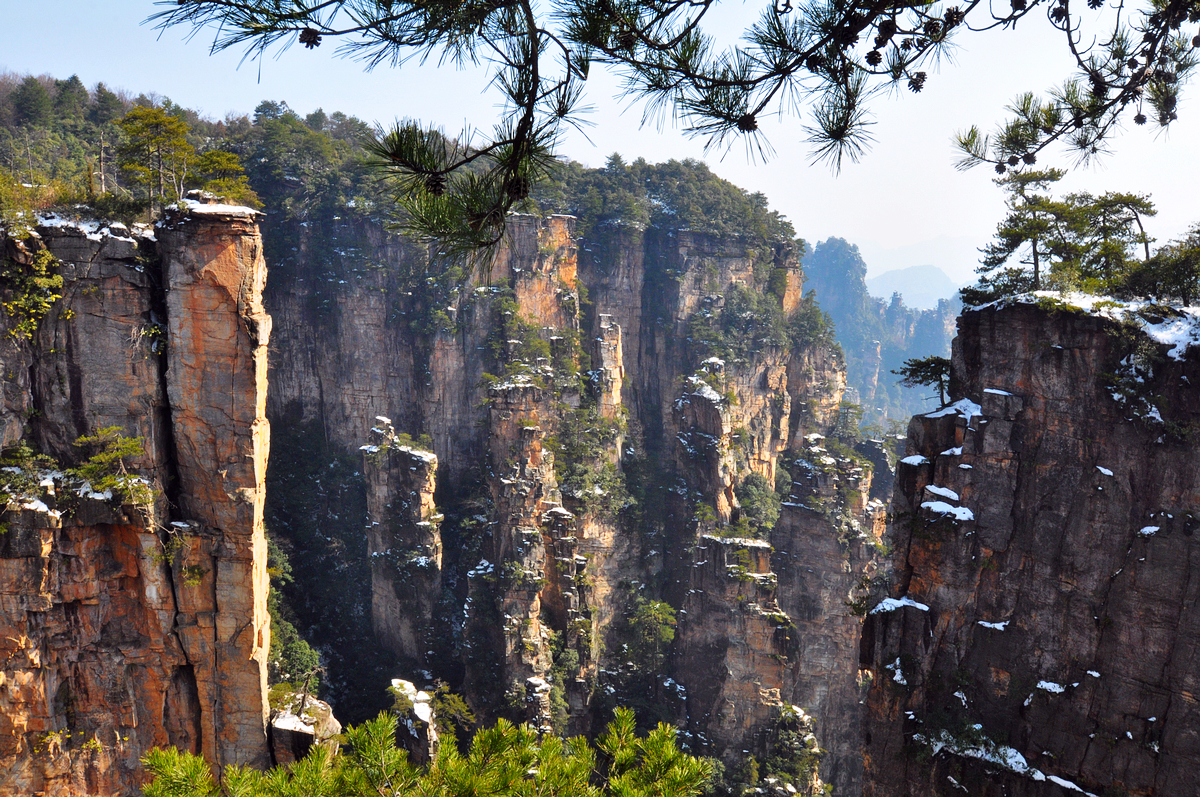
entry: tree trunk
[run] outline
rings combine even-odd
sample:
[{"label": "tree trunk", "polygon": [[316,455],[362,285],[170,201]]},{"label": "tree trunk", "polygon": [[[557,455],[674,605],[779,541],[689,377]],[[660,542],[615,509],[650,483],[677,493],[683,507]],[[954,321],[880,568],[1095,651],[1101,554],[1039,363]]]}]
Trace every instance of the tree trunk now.
[{"label": "tree trunk", "polygon": [[105,162],[105,145],[103,129],[101,128],[100,132],[99,155],[98,159],[100,180],[100,190],[101,194],[106,193]]},{"label": "tree trunk", "polygon": [[1039,257],[1038,240],[1036,237],[1032,239],[1032,248],[1033,284],[1034,291],[1040,290],[1040,266]]}]

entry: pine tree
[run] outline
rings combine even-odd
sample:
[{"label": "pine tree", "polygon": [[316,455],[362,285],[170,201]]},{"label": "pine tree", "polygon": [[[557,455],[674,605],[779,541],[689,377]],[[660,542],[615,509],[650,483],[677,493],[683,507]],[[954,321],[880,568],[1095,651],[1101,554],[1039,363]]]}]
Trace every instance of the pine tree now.
[{"label": "pine tree", "polygon": [[189,128],[186,122],[156,107],[136,106],[117,123],[127,139],[118,149],[120,167],[135,182],[146,186],[148,199],[152,202],[157,199],[160,206],[166,202],[168,186],[177,199],[182,197],[191,163],[194,158],[194,151],[187,139]]},{"label": "pine tree", "polygon": [[929,386],[936,386],[939,392],[939,403],[945,405],[950,373],[950,362],[947,358],[938,356],[930,356],[923,358],[911,358],[905,361],[902,367],[891,372],[903,378],[899,382],[906,387]]},{"label": "pine tree", "polygon": [[18,88],[14,91],[12,101],[18,123],[27,126],[39,126],[48,124],[53,119],[53,103],[49,93],[38,79],[32,76],[24,79]]},{"label": "pine tree", "polygon": [[[963,301],[972,304],[980,304],[1003,295],[1042,290],[1044,276],[1055,262],[1070,258],[1076,252],[1068,229],[1075,221],[1073,208],[1067,203],[1055,201],[1043,191],[1063,178],[1066,172],[1056,169],[1011,173],[994,181],[1008,192],[1006,203],[1008,213],[997,227],[995,240],[980,250],[984,256],[977,271],[981,275],[978,286],[962,290]],[[1028,268],[1005,266],[1021,250],[1026,254],[1019,262]]]},{"label": "pine tree", "polygon": [[88,120],[95,126],[96,132],[98,157],[97,162],[100,180],[100,192],[104,193],[108,191],[107,174],[108,152],[115,136],[111,124],[124,114],[124,105],[118,96],[101,82],[96,85],[93,101],[88,110]]},{"label": "pine tree", "polygon": [[72,121],[81,117],[86,109],[89,99],[88,91],[76,74],[67,79],[55,81],[55,95],[53,105],[54,112],[60,120]]},{"label": "pine tree", "polygon": [[264,773],[237,766],[226,767],[219,787],[208,764],[200,757],[174,749],[152,750],[142,760],[153,780],[143,788],[144,797],[293,797],[297,795],[327,795],[341,797],[462,797],[466,795],[572,797],[696,797],[714,772],[712,763],[679,750],[674,727],[662,724],[641,739],[636,734],[633,712],[619,708],[594,749],[581,737],[566,739],[542,735],[527,725],[516,726],[504,720],[475,734],[466,753],[460,753],[452,739],[441,744],[436,760],[427,768],[414,766],[396,744],[397,717],[384,715],[344,732],[346,747],[339,753],[317,745],[299,762]]}]

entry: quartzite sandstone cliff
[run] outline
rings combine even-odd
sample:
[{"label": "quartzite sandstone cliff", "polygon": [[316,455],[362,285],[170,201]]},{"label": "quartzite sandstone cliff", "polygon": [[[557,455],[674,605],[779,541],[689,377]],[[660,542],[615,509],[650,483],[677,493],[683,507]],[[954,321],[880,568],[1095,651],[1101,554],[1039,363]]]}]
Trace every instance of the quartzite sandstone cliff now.
[{"label": "quartzite sandstone cliff", "polygon": [[996,795],[1124,794],[1141,797],[1195,793],[1200,756],[1196,602],[1200,595],[1195,564],[1200,488],[1194,437],[1200,415],[1200,369],[1193,316],[1162,308],[1129,308],[1078,298],[1090,313],[1049,298],[983,308],[962,315],[954,350],[953,406],[913,420],[892,506],[896,597],[873,609],[864,631],[863,661],[873,670],[866,750],[867,794],[874,797],[961,793]]},{"label": "quartzite sandstone cliff", "polygon": [[270,640],[265,607],[266,564],[262,509],[268,430],[265,414],[266,343],[271,323],[260,302],[266,272],[254,213],[245,209],[202,204],[170,214],[151,235],[149,230],[47,217],[32,238],[5,240],[9,260],[27,261],[44,247],[54,254],[63,277],[62,299],[53,306],[32,341],[3,334],[5,447],[23,439],[65,465],[77,461],[74,438],[111,425],[145,440],[144,455],[128,464],[155,487],[153,503],[138,507],[89,491],[59,472],[41,472],[39,493],[8,504],[0,548],[0,792],[7,794],[131,794],[140,781],[139,758],[150,747],[170,745],[203,754],[214,763],[268,764],[265,654]]},{"label": "quartzite sandstone cliff", "polygon": [[[368,225],[348,223],[330,232],[296,227],[297,250],[281,254],[283,277],[268,287],[266,303],[276,319],[269,410],[281,441],[294,430],[318,430],[308,450],[331,460],[328,472],[315,467],[304,489],[320,494],[337,472],[349,491],[360,468],[366,483],[366,542],[355,550],[326,548],[313,572],[368,566],[371,588],[345,597],[372,613],[373,636],[395,656],[391,677],[447,679],[487,717],[506,713],[579,733],[594,728],[631,682],[621,630],[636,600],[662,597],[679,611],[675,653],[638,693],[682,726],[691,749],[736,762],[769,755],[781,722],[805,709],[825,755],[824,771],[848,794],[860,784],[857,597],[872,572],[883,507],[867,502],[871,470],[849,454],[830,455],[819,436],[834,426],[846,377],[829,343],[758,345],[733,358],[705,357],[688,332],[697,317],[720,319],[731,290],[766,292],[769,276],[783,317],[801,305],[801,273],[787,244],[763,250],[737,238],[613,224],[577,241],[571,217],[514,217],[509,241],[494,265],[459,291],[439,294],[401,276],[425,255]],[[773,482],[781,465],[797,478],[771,539],[742,543],[709,536],[740,516],[735,488],[752,473]],[[624,469],[641,502],[634,521],[605,505],[611,485],[602,476]],[[613,431],[576,463],[564,436],[604,423]],[[328,503],[322,527],[343,529],[357,520]],[[322,260],[308,254],[322,233],[336,240],[336,257]],[[577,464],[599,478],[578,494]],[[392,434],[428,435],[430,452]],[[272,527],[287,540],[298,526],[291,521]],[[531,337],[544,341],[542,359],[529,355]],[[361,457],[356,466],[338,464],[345,453]],[[572,372],[587,369],[582,391]]]}]

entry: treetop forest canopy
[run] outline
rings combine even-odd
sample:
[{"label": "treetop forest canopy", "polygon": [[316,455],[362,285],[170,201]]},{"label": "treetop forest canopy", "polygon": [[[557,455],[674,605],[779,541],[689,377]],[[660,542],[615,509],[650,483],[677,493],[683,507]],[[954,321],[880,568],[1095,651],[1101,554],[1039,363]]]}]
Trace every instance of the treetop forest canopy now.
[{"label": "treetop forest canopy", "polygon": [[836,167],[862,153],[870,140],[869,98],[886,89],[922,90],[934,65],[967,35],[995,28],[1013,29],[1036,13],[1060,33],[1076,68],[1047,98],[1023,95],[1010,106],[1011,117],[990,137],[973,128],[958,135],[963,167],[989,162],[999,173],[1031,166],[1048,146],[1061,141],[1085,161],[1098,154],[1123,118],[1167,127],[1177,116],[1179,90],[1195,66],[1194,39],[1186,30],[1200,20],[1200,4],[1185,0],[1106,8],[1100,0],[1011,0],[1010,5],[973,1],[947,7],[923,3],[850,4],[840,0],[770,3],[745,28],[740,45],[721,48],[709,17],[718,2],[575,0],[536,5],[529,0],[407,3],[379,0],[166,1],[154,18],[160,25],[215,29],[214,50],[244,46],[256,58],[272,47],[299,44],[313,50],[334,39],[338,53],[359,58],[370,67],[432,57],[455,63],[485,64],[506,102],[491,132],[449,137],[416,121],[400,121],[371,147],[381,167],[390,173],[406,225],[439,241],[447,253],[463,253],[495,244],[503,233],[505,215],[552,166],[554,146],[564,125],[582,125],[584,85],[593,66],[613,67],[625,80],[627,94],[644,104],[647,121],[672,113],[688,131],[719,150],[742,138],[764,156],[771,152],[758,123],[768,113],[799,114],[814,157]]},{"label": "treetop forest canopy", "polygon": [[[134,219],[154,204],[179,199],[187,188],[204,188],[232,200],[264,207],[277,219],[318,222],[348,215],[384,221],[390,218],[391,200],[362,145],[370,136],[370,126],[357,118],[320,109],[302,118],[280,101],[262,101],[252,115],[213,120],[162,97],[128,96],[100,84],[90,91],[74,76],[66,80],[0,74],[0,167],[8,190],[33,194],[23,200],[29,207],[89,203],[96,211]],[[641,159],[628,163],[614,154],[604,169],[590,169],[573,162],[556,161],[555,167],[515,209],[529,212],[574,214],[581,234],[609,221],[755,237],[764,243],[794,240],[795,231],[787,220],[769,207],[765,196],[746,192],[714,174],[705,164],[691,159],[652,165]],[[0,199],[6,221],[22,204],[15,195]],[[31,114],[25,104],[32,95],[41,110]],[[65,102],[63,95],[75,96],[78,83],[79,101]]]}]

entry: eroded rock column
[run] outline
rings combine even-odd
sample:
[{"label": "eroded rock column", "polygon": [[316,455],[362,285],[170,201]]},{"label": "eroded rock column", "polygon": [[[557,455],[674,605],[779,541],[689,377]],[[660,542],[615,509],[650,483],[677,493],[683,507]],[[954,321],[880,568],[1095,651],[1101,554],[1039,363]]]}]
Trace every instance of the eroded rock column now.
[{"label": "eroded rock column", "polygon": [[266,736],[266,688],[269,639],[265,534],[262,520],[269,433],[265,412],[267,360],[266,347],[271,321],[260,301],[266,273],[255,211],[228,205],[196,205],[168,216],[159,231],[168,313],[168,360],[167,383],[178,470],[178,514],[171,531],[180,539],[182,580],[176,576],[177,631],[194,670],[201,708],[201,749],[216,767],[234,763],[261,766],[270,762]]},{"label": "eroded rock column", "polygon": [[401,443],[389,419],[380,415],[372,432],[372,444],[363,447],[369,521],[367,533],[372,575],[372,625],[377,638],[395,654],[424,665],[434,604],[440,593],[442,547],[439,526],[442,516],[437,513],[433,499],[438,461],[434,453]]}]

